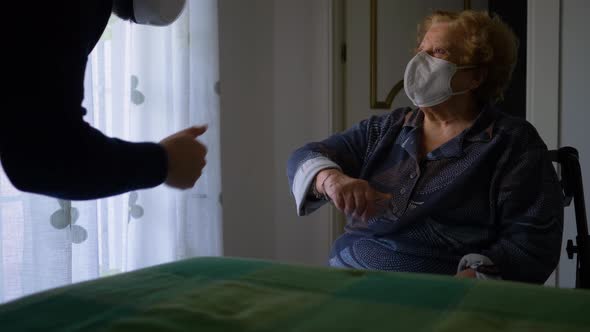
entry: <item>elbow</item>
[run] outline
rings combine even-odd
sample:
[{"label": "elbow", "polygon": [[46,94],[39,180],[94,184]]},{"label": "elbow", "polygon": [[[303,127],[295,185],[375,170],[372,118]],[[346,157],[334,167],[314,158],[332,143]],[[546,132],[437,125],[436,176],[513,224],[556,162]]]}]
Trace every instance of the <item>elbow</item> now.
[{"label": "elbow", "polygon": [[12,186],[18,190],[24,192],[40,194],[46,194],[48,190],[52,185],[53,180],[58,174],[49,171],[44,168],[42,163],[38,162],[31,162],[27,160],[19,160],[15,158],[2,158],[2,164],[5,173]]},{"label": "elbow", "polygon": [[35,178],[34,172],[30,171],[27,169],[15,169],[11,167],[3,167],[6,175],[13,187],[20,191],[27,192],[35,192],[35,187],[34,183],[37,182],[34,178]]},{"label": "elbow", "polygon": [[25,175],[20,172],[13,172],[5,171],[6,175],[13,187],[20,191],[32,193],[35,192],[34,187],[31,181],[27,180],[27,179],[26,175]]}]

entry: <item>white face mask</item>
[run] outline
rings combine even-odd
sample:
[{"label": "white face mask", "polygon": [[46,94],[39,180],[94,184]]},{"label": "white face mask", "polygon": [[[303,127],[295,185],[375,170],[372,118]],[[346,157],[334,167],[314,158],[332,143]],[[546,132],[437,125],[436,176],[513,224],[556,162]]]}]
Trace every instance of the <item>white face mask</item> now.
[{"label": "white face mask", "polygon": [[429,107],[437,105],[447,100],[452,96],[467,93],[470,89],[458,92],[453,92],[451,86],[451,80],[458,69],[474,68],[477,66],[458,66],[448,61],[434,57],[425,52],[420,52],[413,57],[409,62],[406,68],[404,76],[404,89],[409,99],[418,107]]},{"label": "white face mask", "polygon": [[133,0],[134,21],[139,24],[159,26],[165,26],[174,22],[181,14],[185,8],[186,0]]}]

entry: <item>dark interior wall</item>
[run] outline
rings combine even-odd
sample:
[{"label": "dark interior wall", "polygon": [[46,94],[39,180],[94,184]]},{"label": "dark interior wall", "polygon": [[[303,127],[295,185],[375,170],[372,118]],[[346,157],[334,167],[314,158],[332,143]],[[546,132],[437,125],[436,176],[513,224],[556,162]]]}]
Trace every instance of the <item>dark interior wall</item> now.
[{"label": "dark interior wall", "polygon": [[527,17],[527,0],[489,0],[488,7],[489,11],[496,14],[511,27],[519,40],[519,52],[517,64],[514,71],[512,81],[506,92],[504,101],[499,106],[507,113],[526,118],[526,73]]}]

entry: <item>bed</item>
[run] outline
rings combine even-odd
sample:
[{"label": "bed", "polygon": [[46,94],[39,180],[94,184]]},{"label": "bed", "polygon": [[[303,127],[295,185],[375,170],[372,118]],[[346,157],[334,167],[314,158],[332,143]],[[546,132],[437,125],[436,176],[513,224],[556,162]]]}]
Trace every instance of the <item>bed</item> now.
[{"label": "bed", "polygon": [[266,261],[228,258],[196,258],[158,266],[52,290],[27,297],[0,306],[0,331],[40,330],[45,331],[278,331],[501,331],[590,331],[590,291],[559,289],[509,282],[469,280],[443,276],[357,271],[292,265]]}]

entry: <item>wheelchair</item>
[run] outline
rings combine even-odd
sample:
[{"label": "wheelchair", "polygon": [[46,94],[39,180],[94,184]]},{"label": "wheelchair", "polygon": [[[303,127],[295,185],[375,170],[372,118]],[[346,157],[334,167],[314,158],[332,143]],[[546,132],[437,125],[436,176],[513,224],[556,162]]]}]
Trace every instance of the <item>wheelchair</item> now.
[{"label": "wheelchair", "polygon": [[556,150],[549,151],[550,159],[560,165],[560,172],[561,184],[564,195],[564,208],[570,206],[573,200],[574,205],[577,235],[575,241],[571,239],[567,239],[566,250],[568,258],[573,260],[576,255],[576,283],[575,288],[584,289],[590,289],[590,237],[588,232],[588,228],[581,170],[578,151],[572,147],[563,147]]}]

